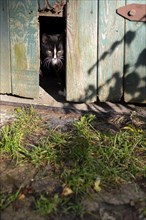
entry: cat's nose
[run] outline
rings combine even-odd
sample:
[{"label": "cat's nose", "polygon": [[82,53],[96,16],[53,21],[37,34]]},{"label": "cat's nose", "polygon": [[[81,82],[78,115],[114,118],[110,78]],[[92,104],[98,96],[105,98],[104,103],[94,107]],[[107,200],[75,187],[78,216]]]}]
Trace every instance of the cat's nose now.
[{"label": "cat's nose", "polygon": [[53,58],[52,61],[53,66],[54,65],[57,64],[57,58]]}]

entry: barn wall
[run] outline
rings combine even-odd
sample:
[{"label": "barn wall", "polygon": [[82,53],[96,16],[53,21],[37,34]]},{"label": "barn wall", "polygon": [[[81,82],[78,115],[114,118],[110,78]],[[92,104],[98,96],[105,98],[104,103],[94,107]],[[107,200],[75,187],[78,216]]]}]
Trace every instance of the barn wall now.
[{"label": "barn wall", "polygon": [[19,96],[31,98],[38,97],[39,93],[39,50],[38,45],[39,35],[38,37],[39,30],[37,14],[37,10],[38,6],[36,1],[31,1],[27,0],[23,1],[19,0],[13,0],[9,2],[10,18],[10,24],[9,28],[10,32],[10,40],[11,60],[12,82],[12,93]]},{"label": "barn wall", "polygon": [[99,32],[98,39],[98,59],[97,63],[98,67],[98,96],[100,101],[119,101],[123,94],[123,77],[124,55],[124,19],[116,14],[116,9],[120,7],[125,5],[125,0],[115,1],[103,0],[105,1],[99,1],[99,19],[98,34]]},{"label": "barn wall", "polygon": [[[142,22],[132,22],[123,18],[116,13],[116,9],[122,6],[132,3],[145,4],[145,0],[120,0],[112,1],[106,0],[102,1],[88,0],[69,0],[67,3],[67,30],[66,28],[67,38],[66,42],[67,50],[67,60],[66,64],[67,70],[66,74],[67,76],[67,93],[66,97],[67,101],[84,102],[93,102],[98,99],[101,101],[112,101],[116,102],[124,98],[125,102],[146,103],[146,64],[145,60],[146,54],[146,23]],[[38,1],[23,0],[1,0],[0,3],[0,93],[9,93],[30,98],[38,97],[39,93],[39,71],[40,61],[39,57],[40,51],[39,44]],[[38,0],[42,9],[44,6],[44,0]],[[54,6],[55,0],[50,0],[51,6]],[[58,14],[53,14],[53,16],[61,16]]]},{"label": "barn wall", "polygon": [[[131,22],[127,20],[126,19],[125,36],[125,60],[124,81],[124,100],[127,102],[146,103],[146,22]],[[137,3],[146,4],[146,0],[138,0],[140,1],[132,0],[127,0],[126,4]]]},{"label": "barn wall", "polygon": [[10,93],[11,91],[11,70],[10,65],[11,67],[10,60],[10,43],[9,20],[9,1],[7,0],[3,1],[0,1],[0,93]]},{"label": "barn wall", "polygon": [[92,69],[93,65],[97,62],[97,26],[98,18],[97,20],[98,6],[98,1],[91,0],[87,1],[75,0],[77,1],[69,1],[67,8],[67,99],[68,101],[87,102],[91,102],[96,101],[97,97],[97,66]]}]

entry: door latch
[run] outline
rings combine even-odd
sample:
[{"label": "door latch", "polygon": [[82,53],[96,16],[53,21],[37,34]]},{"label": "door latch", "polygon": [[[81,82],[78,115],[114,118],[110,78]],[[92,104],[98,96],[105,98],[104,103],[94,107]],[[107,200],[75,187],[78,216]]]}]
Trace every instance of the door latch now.
[{"label": "door latch", "polygon": [[130,4],[119,8],[116,10],[117,14],[118,14],[123,17],[131,21],[146,22],[146,4]]}]

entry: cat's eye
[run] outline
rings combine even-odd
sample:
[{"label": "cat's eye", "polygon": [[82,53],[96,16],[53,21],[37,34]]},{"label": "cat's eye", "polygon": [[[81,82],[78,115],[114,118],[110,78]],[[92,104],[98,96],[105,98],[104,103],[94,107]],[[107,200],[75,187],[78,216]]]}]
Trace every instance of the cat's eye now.
[{"label": "cat's eye", "polygon": [[52,54],[53,53],[49,50],[48,49],[48,54]]},{"label": "cat's eye", "polygon": [[60,50],[56,53],[61,54],[62,54],[62,51]]}]

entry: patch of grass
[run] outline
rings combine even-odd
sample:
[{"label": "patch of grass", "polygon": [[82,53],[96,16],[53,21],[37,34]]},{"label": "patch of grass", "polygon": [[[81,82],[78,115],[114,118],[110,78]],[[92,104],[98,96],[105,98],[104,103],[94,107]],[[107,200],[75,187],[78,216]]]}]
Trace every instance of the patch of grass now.
[{"label": "patch of grass", "polygon": [[20,159],[25,158],[25,153],[26,155],[27,151],[24,147],[24,139],[28,138],[26,137],[28,136],[34,133],[35,133],[38,128],[37,126],[38,124],[39,118],[36,114],[33,108],[31,107],[29,108],[25,107],[23,108],[19,108],[15,110],[15,121],[12,123],[4,126],[1,131],[0,134],[0,141],[1,153],[8,153],[12,158],[17,160],[18,161]]},{"label": "patch of grass", "polygon": [[[102,132],[94,128],[99,126],[94,115],[84,115],[78,120],[74,122],[72,129],[66,132],[62,132],[61,130],[47,128],[39,125],[42,123],[41,119],[37,116],[33,109],[18,109],[17,111],[16,120],[10,125],[6,125],[2,130],[0,134],[2,153],[8,153],[17,161],[22,159],[41,167],[53,163],[55,175],[59,176],[62,187],[66,186],[73,192],[69,195],[59,194],[55,194],[50,197],[41,195],[39,199],[36,200],[36,207],[41,213],[45,214],[56,213],[57,209],[61,207],[64,213],[73,212],[77,215],[82,215],[83,211],[83,208],[81,204],[82,199],[90,193],[105,188],[109,188],[113,186],[130,180],[134,180],[139,176],[144,176],[146,169],[146,130],[138,129],[132,125],[128,125],[124,127],[117,132],[106,131]],[[46,130],[47,136],[38,137],[38,140],[31,144],[34,133],[41,133],[43,128]],[[95,188],[95,183],[101,185]]]},{"label": "patch of grass", "polygon": [[81,191],[87,189],[92,186],[96,178],[100,177],[102,185],[110,185],[115,184],[117,180],[122,180],[126,181],[134,178],[138,175],[144,175],[145,167],[146,139],[146,135],[145,131],[136,129],[129,126],[124,128],[115,134],[110,132],[106,133],[102,133],[94,129],[91,122],[91,119],[94,120],[93,116],[83,116],[80,121],[75,122],[75,129],[70,140],[66,150],[66,155],[67,161],[71,161],[71,166],[67,166],[64,172],[64,178],[75,191],[79,191],[78,186]]},{"label": "patch of grass", "polygon": [[78,196],[72,196],[74,197],[70,197],[62,198],[62,200],[60,204],[60,209],[62,210],[63,214],[67,214],[70,213],[75,216],[78,216],[82,217],[85,211],[84,207],[83,207],[81,199],[83,198]]},{"label": "patch of grass", "polygon": [[61,209],[61,213],[60,214],[66,214],[71,213],[75,216],[82,216],[84,212],[84,209],[81,203],[81,199],[77,197],[72,198],[70,197],[63,198],[61,197],[57,194],[55,194],[55,195],[51,197],[46,195],[41,195],[39,199],[37,200],[36,201],[36,208],[40,214],[41,213],[43,215],[55,214],[55,215],[59,214],[59,209],[60,211]]},{"label": "patch of grass", "polygon": [[57,212],[57,209],[60,202],[60,199],[58,195],[56,194],[55,193],[54,197],[46,197],[42,195],[41,196],[36,202],[36,207],[39,211],[41,214],[46,215],[52,213]]},{"label": "patch of grass", "polygon": [[[65,138],[63,133],[62,138],[63,142],[54,146],[54,150],[56,151],[56,164],[58,164],[62,171],[60,177],[63,184],[73,191],[73,195],[68,198],[62,196],[59,205],[63,204],[62,208],[63,212],[72,212],[77,215],[81,215],[84,211],[82,206],[81,201],[84,197],[95,190],[96,191],[94,187],[97,179],[100,179],[99,183],[101,188],[109,188],[117,184],[121,184],[126,181],[133,180],[138,176],[142,176],[145,174],[146,145],[146,135],[145,131],[129,126],[125,127],[117,133],[102,133],[94,129],[94,121],[96,120],[94,116],[86,115],[81,118],[80,120],[75,122],[73,130]],[[55,133],[52,133],[51,139],[55,140]]]},{"label": "patch of grass", "polygon": [[20,191],[19,189],[17,192],[10,194],[2,194],[1,192],[0,197],[0,210],[4,210],[6,208],[18,198]]}]

